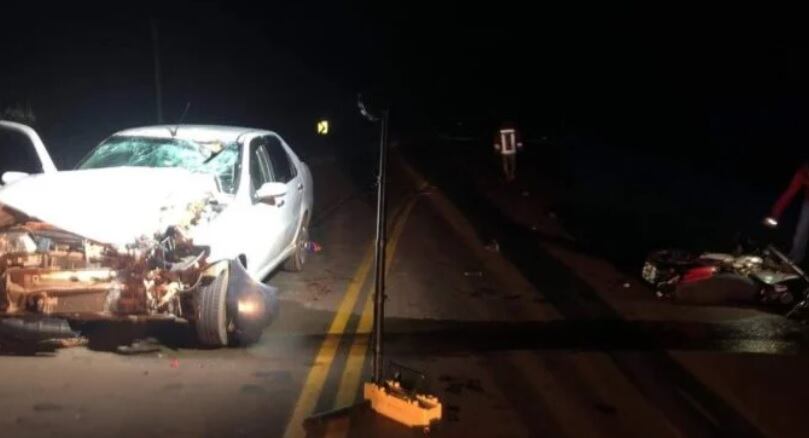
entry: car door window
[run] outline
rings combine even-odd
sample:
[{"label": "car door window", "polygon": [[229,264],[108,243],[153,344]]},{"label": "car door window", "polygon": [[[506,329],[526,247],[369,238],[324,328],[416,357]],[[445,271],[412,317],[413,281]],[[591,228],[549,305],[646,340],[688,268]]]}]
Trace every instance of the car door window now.
[{"label": "car door window", "polygon": [[297,174],[296,170],[290,158],[280,140],[274,137],[271,137],[267,143],[269,158],[271,166],[273,178],[273,181],[286,183],[293,179]]},{"label": "car door window", "polygon": [[259,141],[255,141],[251,144],[250,161],[250,172],[251,184],[254,192],[260,188],[264,183],[273,181],[269,166],[269,158],[263,143]]},{"label": "car door window", "polygon": [[28,139],[20,134],[0,129],[0,175],[7,171],[16,171],[30,173],[39,173],[43,171],[41,162],[37,156],[34,147]]}]

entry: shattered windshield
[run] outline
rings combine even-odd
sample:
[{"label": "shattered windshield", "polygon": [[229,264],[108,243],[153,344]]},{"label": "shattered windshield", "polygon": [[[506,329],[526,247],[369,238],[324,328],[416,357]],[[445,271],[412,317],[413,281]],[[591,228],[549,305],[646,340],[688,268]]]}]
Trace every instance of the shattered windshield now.
[{"label": "shattered windshield", "polygon": [[199,143],[182,139],[127,136],[115,136],[106,140],[93,150],[79,165],[78,169],[90,169],[129,166],[144,167],[179,167],[195,172],[216,175],[224,192],[232,194],[236,192],[238,180],[238,161],[239,149],[237,143],[224,144],[220,143]]}]

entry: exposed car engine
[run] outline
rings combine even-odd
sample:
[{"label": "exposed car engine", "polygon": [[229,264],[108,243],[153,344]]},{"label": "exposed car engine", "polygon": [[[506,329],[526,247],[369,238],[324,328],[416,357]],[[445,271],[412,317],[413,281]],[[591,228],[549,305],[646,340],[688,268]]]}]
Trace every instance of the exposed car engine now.
[{"label": "exposed car engine", "polygon": [[[207,264],[207,248],[195,246],[185,235],[181,226],[171,226],[163,234],[141,239],[122,249],[95,242],[38,221],[26,221],[3,228],[0,232],[0,310],[7,314],[25,313],[56,314],[87,318],[98,316],[158,315],[182,318],[184,305],[181,292],[194,288]],[[198,218],[202,210],[192,211]]]}]

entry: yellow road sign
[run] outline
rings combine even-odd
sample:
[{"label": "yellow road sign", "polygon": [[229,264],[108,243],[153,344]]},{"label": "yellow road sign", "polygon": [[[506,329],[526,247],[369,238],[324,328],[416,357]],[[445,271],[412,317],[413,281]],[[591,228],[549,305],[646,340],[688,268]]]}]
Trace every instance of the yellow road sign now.
[{"label": "yellow road sign", "polygon": [[329,122],[326,120],[322,120],[317,123],[317,133],[320,135],[327,135],[329,132]]}]

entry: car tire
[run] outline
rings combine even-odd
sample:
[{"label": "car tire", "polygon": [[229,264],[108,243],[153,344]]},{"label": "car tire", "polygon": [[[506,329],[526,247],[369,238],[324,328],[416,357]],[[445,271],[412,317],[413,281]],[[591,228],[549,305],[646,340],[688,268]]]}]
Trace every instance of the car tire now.
[{"label": "car tire", "polygon": [[285,271],[294,272],[302,272],[307,256],[307,249],[306,247],[309,240],[308,225],[309,221],[308,215],[302,220],[295,244],[295,250],[284,263],[283,267]]},{"label": "car tire", "polygon": [[228,272],[226,268],[209,283],[201,287],[198,297],[197,319],[195,324],[198,341],[203,345],[209,347],[223,347],[228,345],[228,335],[227,294]]}]

